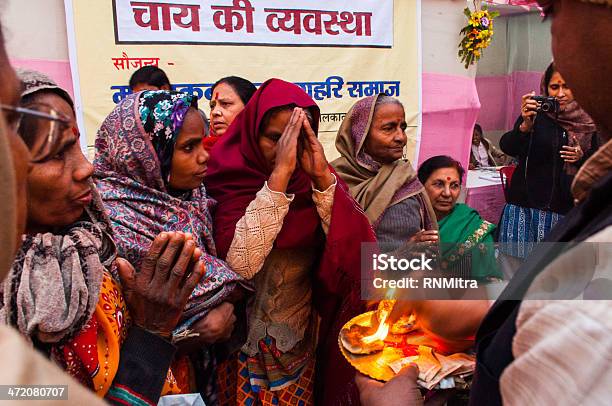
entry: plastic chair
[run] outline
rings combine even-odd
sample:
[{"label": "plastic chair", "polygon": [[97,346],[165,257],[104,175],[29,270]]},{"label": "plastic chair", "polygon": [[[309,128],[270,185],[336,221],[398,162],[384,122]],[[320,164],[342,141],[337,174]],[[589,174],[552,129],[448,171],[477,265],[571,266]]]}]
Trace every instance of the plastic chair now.
[{"label": "plastic chair", "polygon": [[505,166],[500,168],[499,171],[503,190],[506,201],[508,201],[508,190],[510,186],[512,177],[516,168],[515,164],[511,166]]}]

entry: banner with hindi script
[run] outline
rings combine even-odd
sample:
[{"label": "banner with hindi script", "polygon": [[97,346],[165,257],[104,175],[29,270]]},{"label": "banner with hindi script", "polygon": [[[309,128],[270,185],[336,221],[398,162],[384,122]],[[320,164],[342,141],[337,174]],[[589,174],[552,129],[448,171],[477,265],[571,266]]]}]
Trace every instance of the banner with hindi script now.
[{"label": "banner with hindi script", "polygon": [[199,107],[208,114],[212,84],[222,77],[234,75],[243,77],[259,85],[272,76],[296,83],[315,100],[321,109],[320,137],[330,160],[338,156],[334,144],[336,133],[347,111],[360,98],[383,92],[400,99],[405,106],[409,138],[408,157],[414,159],[420,124],[420,64],[419,21],[420,0],[240,0],[157,0],[153,1],[115,0],[99,1],[65,0],[71,64],[79,124],[85,134],[84,141],[88,147],[92,147],[97,129],[116,103],[130,93],[128,81],[134,71],[145,65],[157,65],[169,75],[173,89],[194,94],[200,98]]},{"label": "banner with hindi script", "polygon": [[128,44],[145,43],[237,44],[311,45],[330,46],[363,46],[390,47],[393,43],[393,0],[362,0],[357,2],[350,0],[303,0],[289,3],[285,0],[271,0],[259,2],[255,0],[233,0],[222,2],[209,2],[198,0],[182,0],[163,2],[155,2],[124,0],[113,0],[116,43]]}]

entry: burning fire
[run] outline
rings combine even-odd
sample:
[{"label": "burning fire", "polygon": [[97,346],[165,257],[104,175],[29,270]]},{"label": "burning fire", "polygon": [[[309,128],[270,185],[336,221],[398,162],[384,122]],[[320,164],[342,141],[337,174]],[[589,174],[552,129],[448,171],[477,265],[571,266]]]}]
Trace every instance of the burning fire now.
[{"label": "burning fire", "polygon": [[370,344],[378,340],[383,341],[387,336],[389,332],[390,328],[389,324],[386,321],[396,301],[391,301],[392,305],[388,308],[380,309],[378,314],[379,322],[380,323],[377,330],[374,334],[362,338],[361,341],[365,344]]}]

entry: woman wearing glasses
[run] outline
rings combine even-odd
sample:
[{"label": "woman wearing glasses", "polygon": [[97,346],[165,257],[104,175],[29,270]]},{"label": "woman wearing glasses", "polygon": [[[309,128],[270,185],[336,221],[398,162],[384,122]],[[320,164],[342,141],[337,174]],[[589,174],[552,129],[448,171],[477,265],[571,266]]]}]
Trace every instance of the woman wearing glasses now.
[{"label": "woman wearing glasses", "polygon": [[[54,360],[77,380],[111,402],[142,403],[146,400],[157,401],[163,388],[164,393],[177,392],[176,384],[168,370],[176,349],[169,341],[189,296],[203,274],[203,265],[198,261],[200,254],[183,234],[164,233],[157,237],[138,274],[126,260],[117,259],[110,223],[103,211],[101,201],[91,182],[93,168],[81,152],[72,101],[67,93],[46,76],[33,71],[21,71],[20,75],[24,88],[20,107],[2,106],[31,151],[32,167],[28,177],[28,218],[23,242],[3,287],[3,306],[0,312],[1,318],[31,340],[34,346]],[[181,288],[170,278],[170,274],[189,275]]]}]

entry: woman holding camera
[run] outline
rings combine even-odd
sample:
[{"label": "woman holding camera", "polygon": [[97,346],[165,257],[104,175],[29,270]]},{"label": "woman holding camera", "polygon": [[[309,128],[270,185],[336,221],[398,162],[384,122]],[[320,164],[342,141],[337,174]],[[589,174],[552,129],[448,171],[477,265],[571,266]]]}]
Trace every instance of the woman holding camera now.
[{"label": "woman holding camera", "polygon": [[570,191],[572,180],[578,169],[598,147],[598,139],[596,125],[584,110],[578,105],[565,81],[552,63],[544,74],[541,85],[541,96],[535,96],[535,92],[522,96],[521,115],[516,122],[513,130],[503,135],[500,141],[500,146],[503,152],[516,158],[519,162],[508,187],[507,200],[500,225],[500,233],[501,251],[505,254],[522,260],[528,255],[536,243],[544,239],[550,230],[573,206],[573,201]]}]

